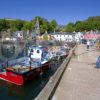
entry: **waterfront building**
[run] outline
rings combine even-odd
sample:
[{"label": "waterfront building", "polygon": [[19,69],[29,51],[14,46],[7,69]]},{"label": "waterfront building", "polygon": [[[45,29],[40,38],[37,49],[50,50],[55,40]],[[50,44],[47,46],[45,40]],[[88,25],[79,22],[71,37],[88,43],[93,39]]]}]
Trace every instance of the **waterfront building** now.
[{"label": "waterfront building", "polygon": [[72,42],[73,40],[73,34],[71,33],[61,33],[57,32],[59,33],[52,33],[51,36],[53,36],[55,40],[60,41]]},{"label": "waterfront building", "polygon": [[83,33],[81,32],[75,32],[75,37],[74,37],[76,42],[80,42],[83,38]]},{"label": "waterfront building", "polygon": [[100,38],[100,34],[97,32],[93,31],[89,31],[85,33],[83,37],[85,38],[83,39],[90,40],[98,40],[96,39]]},{"label": "waterfront building", "polygon": [[14,37],[18,39],[23,39],[24,38],[23,33],[23,31],[17,31],[14,33]]}]

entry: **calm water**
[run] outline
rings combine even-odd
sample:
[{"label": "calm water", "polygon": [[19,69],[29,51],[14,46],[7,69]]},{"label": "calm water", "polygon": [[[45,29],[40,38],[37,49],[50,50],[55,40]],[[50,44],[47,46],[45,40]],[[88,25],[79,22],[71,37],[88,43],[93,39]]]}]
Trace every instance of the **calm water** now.
[{"label": "calm water", "polygon": [[[23,86],[19,86],[6,82],[2,80],[0,80],[0,100],[33,100],[40,92],[44,87],[48,81],[49,79],[55,72],[60,65],[60,64],[56,65],[53,65],[51,69],[50,69],[41,76],[36,78],[36,79],[28,83]],[[18,55],[18,57],[19,57],[23,56],[24,52],[22,53],[21,51],[21,55]]]},{"label": "calm water", "polygon": [[28,83],[23,86],[17,86],[13,84],[0,80],[0,100],[33,100],[39,93],[44,87],[48,81],[49,79],[55,72],[60,65],[61,64],[54,66],[53,65],[51,69],[50,69],[41,76],[36,78],[36,79]]}]

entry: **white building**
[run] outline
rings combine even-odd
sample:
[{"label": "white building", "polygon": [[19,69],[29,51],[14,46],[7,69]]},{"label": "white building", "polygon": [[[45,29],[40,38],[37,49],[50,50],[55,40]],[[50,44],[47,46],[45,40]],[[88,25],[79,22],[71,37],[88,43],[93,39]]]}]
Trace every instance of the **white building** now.
[{"label": "white building", "polygon": [[23,31],[16,31],[14,35],[15,38],[23,39],[24,37],[23,35]]},{"label": "white building", "polygon": [[75,34],[74,38],[76,42],[80,42],[83,38],[83,34],[80,32],[75,33],[77,32],[73,33]]},{"label": "white building", "polygon": [[71,33],[55,33],[51,35],[53,36],[55,40],[59,41],[63,41],[70,42],[74,41],[74,37],[72,36],[75,36]]}]

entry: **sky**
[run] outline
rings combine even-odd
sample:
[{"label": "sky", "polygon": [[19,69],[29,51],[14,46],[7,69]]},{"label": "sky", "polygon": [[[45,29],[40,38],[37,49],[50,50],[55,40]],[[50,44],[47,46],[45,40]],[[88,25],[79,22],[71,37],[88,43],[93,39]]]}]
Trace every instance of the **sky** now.
[{"label": "sky", "polygon": [[12,18],[16,19],[29,20],[29,21],[33,19],[36,16],[40,16],[45,18],[50,21],[53,19],[54,19],[59,23],[57,24],[64,25],[65,25],[69,23],[70,22],[71,22],[75,23],[76,21],[85,20],[90,16],[100,16],[100,0],[0,0],[0,18]]}]

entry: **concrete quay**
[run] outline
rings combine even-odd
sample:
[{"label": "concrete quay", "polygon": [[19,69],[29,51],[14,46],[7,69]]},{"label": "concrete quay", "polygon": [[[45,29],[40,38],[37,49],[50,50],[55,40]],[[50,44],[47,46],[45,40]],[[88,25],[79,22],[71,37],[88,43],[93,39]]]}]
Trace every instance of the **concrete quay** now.
[{"label": "concrete quay", "polygon": [[52,98],[52,100],[100,100],[100,69],[95,68],[95,64],[97,59],[100,54],[100,51],[94,50],[96,49],[91,49],[87,51],[86,46],[87,45],[80,44],[82,45],[78,45],[75,51],[76,55],[77,56],[72,57],[66,69],[58,86]]}]

